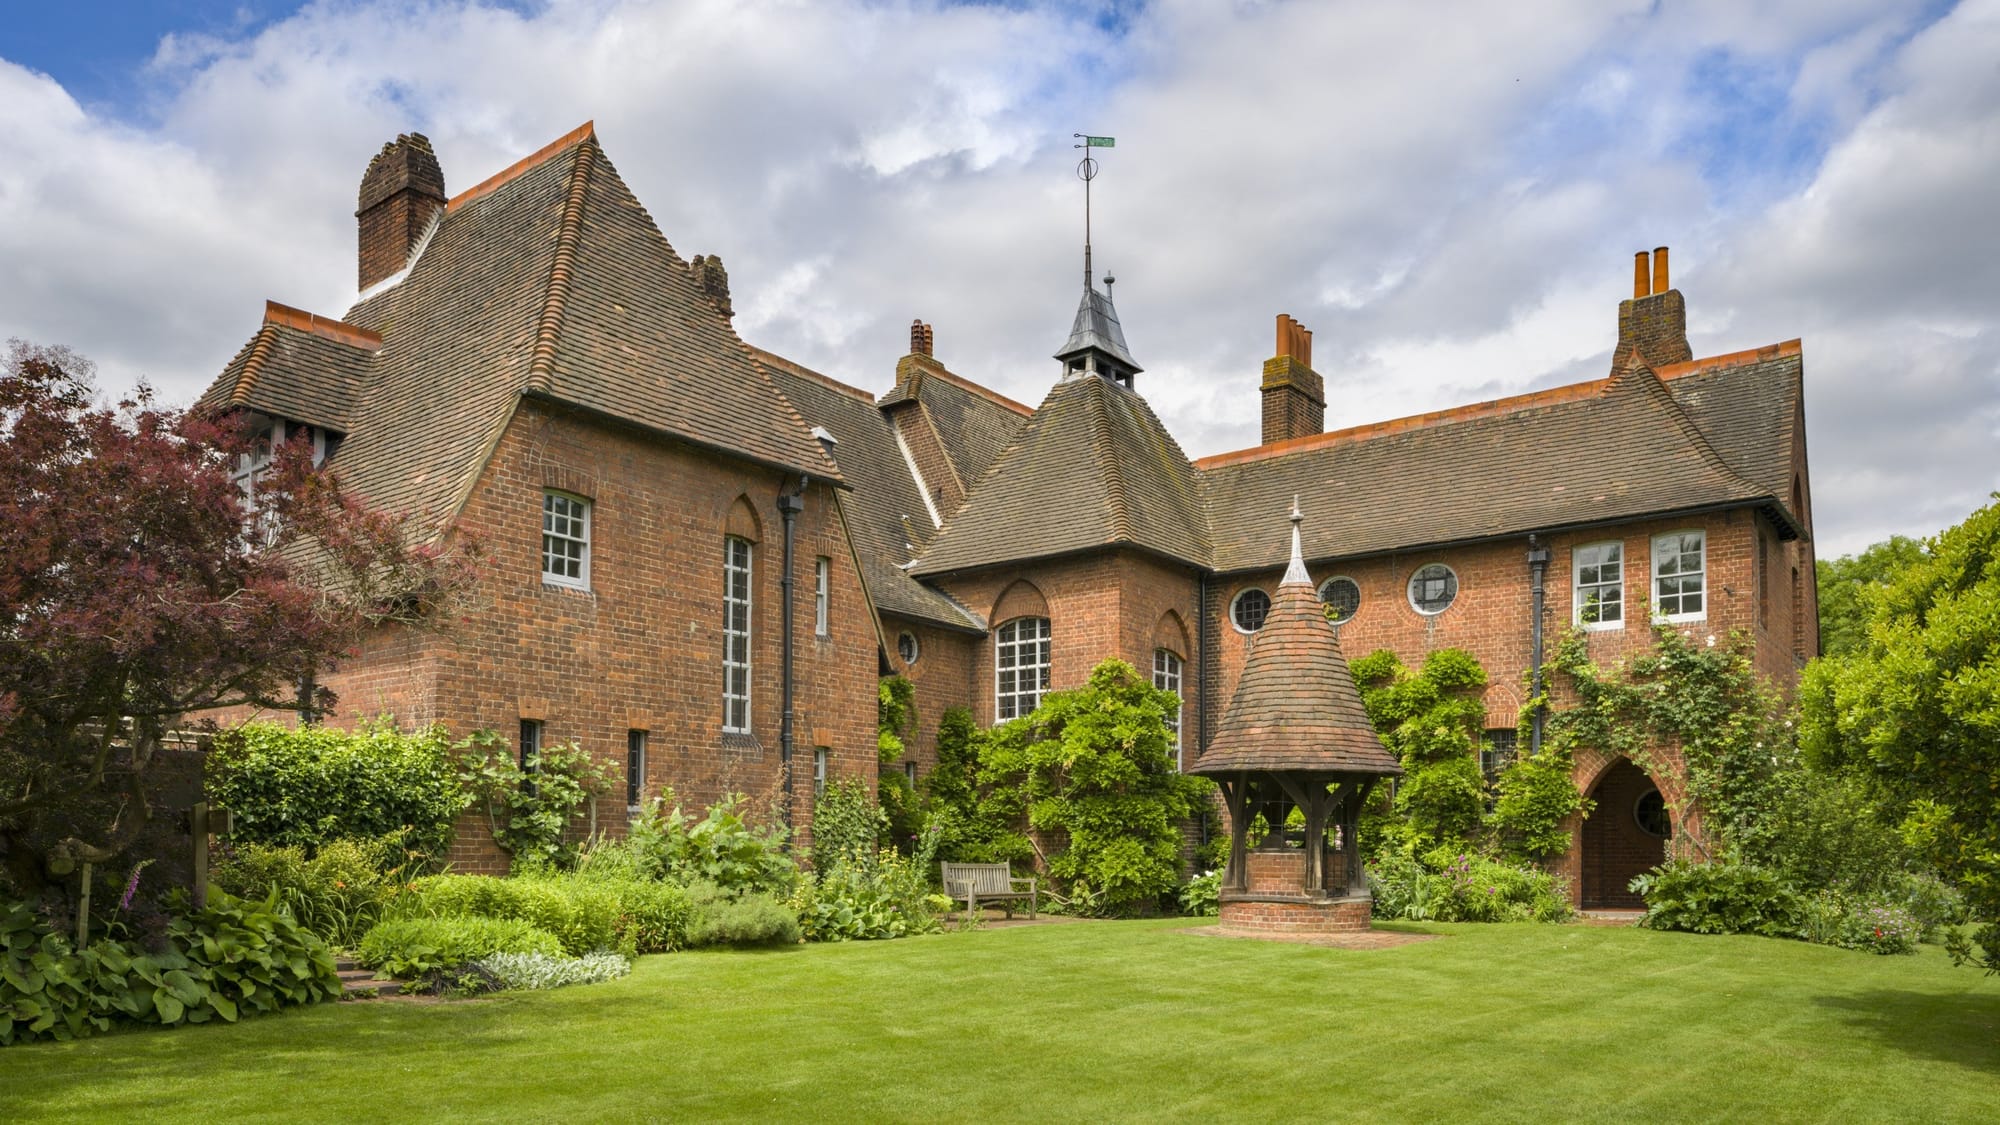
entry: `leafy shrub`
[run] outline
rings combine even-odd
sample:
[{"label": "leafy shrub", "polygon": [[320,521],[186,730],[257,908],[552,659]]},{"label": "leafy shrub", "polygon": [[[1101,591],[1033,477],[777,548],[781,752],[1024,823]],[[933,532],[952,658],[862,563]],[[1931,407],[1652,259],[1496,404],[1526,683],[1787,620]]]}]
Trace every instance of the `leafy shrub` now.
[{"label": "leafy shrub", "polygon": [[1573,914],[1562,878],[1532,866],[1516,865],[1476,854],[1439,852],[1420,860],[1403,849],[1384,852],[1365,870],[1373,896],[1372,915],[1382,918],[1455,922],[1567,921]]},{"label": "leafy shrub", "polygon": [[912,859],[885,848],[871,860],[839,864],[830,870],[805,876],[789,904],[797,914],[804,939],[812,942],[886,939],[936,931],[939,926],[927,876],[928,856]]},{"label": "leafy shrub", "polygon": [[468,802],[452,768],[448,735],[440,725],[412,733],[399,732],[386,717],[348,732],[315,726],[293,729],[273,723],[252,723],[217,734],[207,762],[207,791],[211,802],[232,812],[232,838],[238,842],[315,849],[341,838],[377,838],[407,828],[409,846],[428,856],[441,856],[451,841],[454,821]]},{"label": "leafy shrub", "polygon": [[493,839],[516,860],[561,861],[570,855],[564,839],[580,812],[587,818],[587,837],[596,836],[596,796],[612,787],[615,770],[609,763],[599,762],[574,742],[541,747],[523,764],[504,739],[490,730],[480,730],[452,746],[457,777],[471,797],[471,804],[485,814]]},{"label": "leafy shrub", "polygon": [[169,948],[153,954],[127,943],[101,940],[78,952],[23,903],[0,903],[0,1045],[41,1038],[64,1040],[83,1037],[121,1023],[175,1025],[220,1019],[232,1023],[244,1015],[333,998],[342,988],[331,954],[323,942],[296,924],[271,898],[253,904],[217,891],[209,906],[175,919],[169,927]]},{"label": "leafy shrub", "polygon": [[688,928],[687,944],[692,947],[717,945],[750,946],[797,944],[803,937],[798,917],[791,909],[768,894],[755,892],[735,896],[714,883],[695,883],[686,888],[694,913]]},{"label": "leafy shrub", "polygon": [[[1094,667],[1085,686],[1047,694],[1032,715],[997,727],[978,738],[979,790],[970,808],[960,806],[942,825],[951,836],[1003,845],[1009,852],[1026,843],[1022,830],[1033,830],[1055,845],[1046,855],[1047,876],[1054,882],[1051,907],[1087,908],[1091,913],[1124,913],[1151,909],[1180,883],[1181,824],[1200,810],[1213,789],[1207,780],[1182,774],[1174,765],[1167,721],[1178,706],[1177,696],[1154,687],[1129,664],[1109,659]],[[1012,861],[1024,857],[1017,852],[993,857]]]},{"label": "leafy shrub", "polygon": [[1498,796],[1490,822],[1508,853],[1520,860],[1540,860],[1566,852],[1571,847],[1570,816],[1580,813],[1588,817],[1596,803],[1582,795],[1572,777],[1571,756],[1551,745],[1538,754],[1525,754],[1512,761],[1501,773],[1497,783]]},{"label": "leafy shrub", "polygon": [[1892,903],[1857,901],[1829,891],[1806,899],[1802,907],[1800,936],[1811,942],[1883,954],[1914,954],[1922,932],[1922,924],[1908,909]]},{"label": "leafy shrub", "polygon": [[618,896],[604,884],[547,877],[498,877],[471,875],[440,875],[417,880],[397,907],[399,916],[439,918],[474,917],[525,922],[555,937],[564,953],[575,956],[615,947],[618,941],[621,912]]},{"label": "leafy shrub", "polygon": [[1631,881],[1631,889],[1644,898],[1648,911],[1641,924],[1649,928],[1709,934],[1747,933],[1780,937],[1797,936],[1804,922],[1803,903],[1799,895],[1776,873],[1754,865],[1730,862],[1696,863],[1684,860],[1672,860]]},{"label": "leafy shrub", "polygon": [[811,862],[816,870],[826,873],[839,866],[870,862],[877,851],[879,839],[888,831],[889,823],[884,811],[862,782],[852,779],[839,779],[828,784],[815,800],[812,824]]},{"label": "leafy shrub", "polygon": [[780,828],[758,829],[745,822],[737,811],[742,798],[730,795],[709,808],[701,819],[691,818],[676,805],[665,813],[671,793],[656,799],[628,831],[627,844],[640,858],[645,872],[689,886],[697,882],[711,883],[730,893],[760,893],[777,896],[788,896],[799,872],[783,850],[784,834]]},{"label": "leafy shrub", "polygon": [[1178,894],[1178,901],[1181,913],[1190,916],[1216,916],[1219,912],[1219,893],[1222,876],[1221,870],[1209,870],[1192,878],[1182,886]]},{"label": "leafy shrub", "polygon": [[381,918],[404,885],[404,870],[418,860],[401,846],[403,833],[397,832],[372,840],[335,840],[323,843],[313,855],[299,845],[236,844],[230,847],[212,873],[213,883],[239,898],[257,902],[273,894],[300,925],[339,948],[351,945]]},{"label": "leafy shrub", "polygon": [[356,957],[360,963],[406,980],[486,958],[498,953],[540,953],[550,956],[560,956],[562,947],[556,936],[525,921],[471,916],[394,918],[378,924],[363,937]]},{"label": "leafy shrub", "polygon": [[1436,921],[1502,922],[1509,921],[1559,922],[1568,920],[1572,913],[1562,880],[1553,874],[1531,867],[1517,866],[1476,855],[1458,855],[1426,883],[1431,894],[1427,904]]},{"label": "leafy shrub", "polygon": [[478,961],[475,966],[491,976],[496,987],[505,990],[536,990],[601,982],[625,976],[630,972],[631,962],[623,956],[613,953],[597,953],[578,958],[554,957],[538,953],[499,953]]},{"label": "leafy shrub", "polygon": [[1385,788],[1362,824],[1362,844],[1373,854],[1400,847],[1423,852],[1442,847],[1466,851],[1482,832],[1487,792],[1475,750],[1486,712],[1478,694],[1488,678],[1476,659],[1463,650],[1448,648],[1431,652],[1419,670],[1408,669],[1391,650],[1377,650],[1351,663],[1368,717],[1385,745],[1407,771],[1390,807]]}]

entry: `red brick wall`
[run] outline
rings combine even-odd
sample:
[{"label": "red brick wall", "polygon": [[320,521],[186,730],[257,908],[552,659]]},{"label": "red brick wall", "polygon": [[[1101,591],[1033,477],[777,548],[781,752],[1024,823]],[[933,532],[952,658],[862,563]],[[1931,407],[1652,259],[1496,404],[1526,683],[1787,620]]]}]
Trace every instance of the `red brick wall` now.
[{"label": "red brick wall", "polygon": [[[1414,668],[1434,649],[1457,646],[1471,652],[1488,671],[1488,720],[1497,726],[1518,707],[1531,654],[1531,582],[1523,539],[1357,560],[1311,563],[1308,568],[1317,585],[1339,575],[1354,579],[1361,591],[1361,608],[1341,629],[1341,647],[1350,660],[1387,647]],[[1545,657],[1573,619],[1573,553],[1577,547],[1612,540],[1624,543],[1625,609],[1623,626],[1588,634],[1592,659],[1608,664],[1653,643],[1643,604],[1651,599],[1651,537],[1668,531],[1706,530],[1708,608],[1704,619],[1679,625],[1703,642],[1710,634],[1723,644],[1735,628],[1750,630],[1758,637],[1758,668],[1780,686],[1791,680],[1789,591],[1773,586],[1787,604],[1772,607],[1769,630],[1756,633],[1754,525],[1765,522],[1746,509],[1681,520],[1643,521],[1603,530],[1545,537],[1552,554],[1546,580]],[[1217,580],[1214,600],[1218,707],[1228,706],[1251,642],[1230,623],[1227,609],[1239,591],[1252,586],[1274,592],[1280,572]],[[1407,584],[1414,571],[1435,561],[1447,564],[1459,577],[1457,600],[1440,615],[1421,615],[1408,603]]]},{"label": "red brick wall", "polygon": [[[1183,621],[1190,636],[1196,631],[1197,580],[1192,570],[1135,552],[1114,550],[1103,554],[1043,562],[952,577],[940,584],[963,603],[986,616],[995,628],[1015,613],[1000,601],[1016,583],[1028,583],[1047,605],[1052,635],[1052,689],[1060,690],[1081,686],[1097,664],[1113,656],[1129,662],[1150,679],[1155,635],[1165,614],[1171,610]],[[993,647],[989,636],[976,647],[972,668],[973,711],[980,723],[990,725],[994,717]],[[1191,724],[1199,706],[1195,653],[1184,650],[1184,721]]]},{"label": "red brick wall", "polygon": [[[912,682],[915,711],[914,731],[906,743],[906,758],[917,762],[921,776],[934,768],[937,758],[936,732],[943,712],[952,707],[970,706],[975,696],[973,674],[979,648],[987,643],[986,638],[884,614],[882,623],[892,669]],[[894,650],[899,633],[912,632],[919,642],[919,658],[915,664],[905,664]]]},{"label": "red brick wall", "polygon": [[[514,741],[521,718],[541,719],[546,743],[575,741],[616,767],[620,781],[598,806],[599,828],[620,832],[626,819],[624,772],[628,729],[649,731],[645,796],[671,787],[684,807],[699,808],[730,792],[747,793],[759,814],[780,795],[780,585],[782,528],[775,501],[786,480],[778,472],[528,404],[510,422],[458,523],[489,551],[489,568],[466,621],[428,644],[427,655],[412,666],[408,640],[386,640],[328,682],[343,694],[342,717],[379,699],[405,709],[410,721],[437,719],[459,734],[487,727]],[[826,489],[815,487],[798,521],[795,569],[795,818],[802,844],[809,840],[814,748],[830,749],[829,775],[875,780],[876,635],[871,614]],[[752,734],[725,736],[721,729],[723,537],[740,496],[756,515],[752,602]],[[558,488],[592,500],[589,592],[544,585],[540,578],[541,501],[544,488]],[[480,818],[467,817],[452,858],[463,870],[490,870],[500,862]],[[818,555],[831,559],[830,636],[815,637],[813,566]]]}]

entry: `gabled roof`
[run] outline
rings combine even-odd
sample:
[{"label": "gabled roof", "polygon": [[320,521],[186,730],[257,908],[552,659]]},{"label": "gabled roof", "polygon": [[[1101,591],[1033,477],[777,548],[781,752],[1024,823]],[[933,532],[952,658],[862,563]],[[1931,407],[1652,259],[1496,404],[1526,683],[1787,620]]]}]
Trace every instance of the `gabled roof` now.
[{"label": "gabled roof", "polygon": [[1094,349],[1114,357],[1135,372],[1143,370],[1130,355],[1111,296],[1087,284],[1081,298],[1069,337],[1053,358],[1064,359]]},{"label": "gabled roof", "polygon": [[[270,404],[304,401],[337,384],[350,403],[337,467],[349,485],[384,509],[452,517],[522,395],[568,403],[628,424],[775,467],[838,482],[838,471],[776,389],[612,167],[588,124],[450,201],[416,260],[398,282],[368,293],[342,319],[346,326],[380,336],[379,347],[365,367],[338,371],[307,356],[280,364],[275,339],[265,350],[252,398]],[[241,364],[233,363],[202,401],[232,401],[260,341],[253,340]]]},{"label": "gabled roof", "polygon": [[1175,441],[1139,395],[1093,374],[1061,380],[984,476],[970,488],[964,507],[946,524],[913,571],[926,575],[1115,546],[1134,547],[1199,566],[1206,564],[1210,551],[1202,482]]},{"label": "gabled roof", "polygon": [[985,623],[942,593],[916,581],[900,566],[911,558],[911,540],[919,550],[935,531],[889,422],[867,392],[839,382],[769,352],[753,349],[777,387],[810,425],[823,427],[834,440],[831,454],[852,490],[845,504],[849,535],[861,564],[871,600],[878,610],[960,629],[983,629]]},{"label": "gabled roof", "polygon": [[1781,499],[1793,522],[1803,528],[1804,513],[1790,510],[1795,447],[1804,437],[1797,431],[1803,398],[1803,367],[1800,343],[1794,340],[1769,347],[1662,367],[1657,371],[1683,411],[1704,433],[1715,450],[1739,475],[1765,488]]},{"label": "gabled roof", "polygon": [[1363,555],[1722,506],[1762,503],[1782,517],[1781,493],[1738,472],[1734,464],[1761,460],[1754,425],[1708,431],[1699,426],[1655,373],[1635,361],[1621,376],[1207,458],[1197,463],[1207,481],[1216,571],[1229,572],[1282,566],[1282,554],[1257,529],[1256,514],[1280,507],[1293,495],[1339,513],[1307,534],[1306,555],[1316,559]]},{"label": "gabled roof", "polygon": [[376,333],[268,301],[263,325],[197,402],[197,409],[212,411],[241,408],[307,423],[344,433],[351,428],[353,408],[365,389],[381,340]]},{"label": "gabled roof", "polygon": [[1277,589],[1263,627],[1252,636],[1245,664],[1230,704],[1207,748],[1188,772],[1213,776],[1241,771],[1294,771],[1392,776],[1404,772],[1376,735],[1339,644],[1338,629],[1328,622],[1301,557],[1298,511],[1294,508],[1289,567]]},{"label": "gabled roof", "polygon": [[912,356],[899,365],[899,382],[877,401],[887,411],[909,403],[920,404],[936,430],[943,447],[961,481],[969,485],[983,477],[1033,411],[1029,407],[953,373],[929,358]]}]

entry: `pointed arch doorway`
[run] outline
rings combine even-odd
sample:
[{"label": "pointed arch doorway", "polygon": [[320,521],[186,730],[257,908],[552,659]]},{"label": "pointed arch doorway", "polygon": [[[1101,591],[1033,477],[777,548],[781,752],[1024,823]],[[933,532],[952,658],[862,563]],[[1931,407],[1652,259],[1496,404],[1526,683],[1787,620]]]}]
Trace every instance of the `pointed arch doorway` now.
[{"label": "pointed arch doorway", "polygon": [[1628,759],[1620,758],[1602,774],[1590,794],[1597,805],[1581,829],[1581,904],[1584,909],[1645,909],[1643,900],[1629,890],[1629,881],[1665,861],[1667,840],[1672,836],[1671,815],[1653,779]]}]

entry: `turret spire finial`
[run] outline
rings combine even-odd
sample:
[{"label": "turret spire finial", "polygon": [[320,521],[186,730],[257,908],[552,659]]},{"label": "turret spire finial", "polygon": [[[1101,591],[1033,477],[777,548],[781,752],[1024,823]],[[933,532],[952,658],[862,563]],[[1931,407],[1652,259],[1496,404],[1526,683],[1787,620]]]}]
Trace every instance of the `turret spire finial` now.
[{"label": "turret spire finial", "polygon": [[1301,538],[1301,527],[1304,517],[1295,494],[1289,519],[1291,523],[1291,553],[1288,567],[1281,581],[1281,585],[1295,582],[1310,585],[1311,580],[1303,561]]}]

